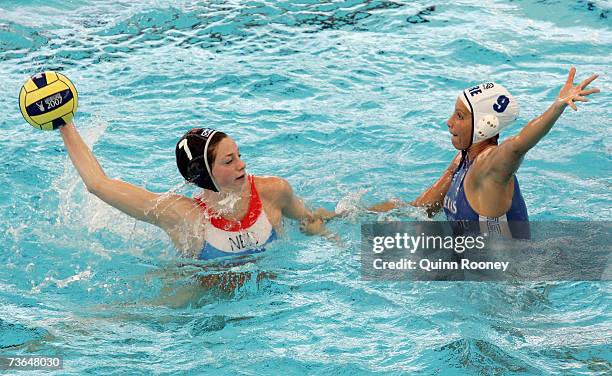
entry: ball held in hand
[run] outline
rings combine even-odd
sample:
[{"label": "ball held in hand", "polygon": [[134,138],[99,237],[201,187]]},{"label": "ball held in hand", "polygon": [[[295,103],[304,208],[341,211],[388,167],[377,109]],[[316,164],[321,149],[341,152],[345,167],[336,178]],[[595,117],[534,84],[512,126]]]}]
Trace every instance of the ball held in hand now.
[{"label": "ball held in hand", "polygon": [[22,87],[19,96],[19,104],[22,115],[29,124],[36,128],[43,130],[54,130],[64,125],[72,120],[77,109],[78,95],[74,86],[68,78],[60,73],[51,71],[45,71],[34,75],[28,79]]}]

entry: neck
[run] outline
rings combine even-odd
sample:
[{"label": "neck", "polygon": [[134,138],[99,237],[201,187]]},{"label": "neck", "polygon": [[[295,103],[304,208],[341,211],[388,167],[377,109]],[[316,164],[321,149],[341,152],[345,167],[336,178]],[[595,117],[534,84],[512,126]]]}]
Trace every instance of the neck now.
[{"label": "neck", "polygon": [[219,192],[215,192],[208,190],[204,190],[202,198],[211,209],[217,213],[224,216],[233,216],[245,211],[248,205],[250,198],[250,185],[248,181],[243,184],[242,189],[238,191],[222,190]]},{"label": "neck", "polygon": [[467,150],[469,160],[472,161],[482,152],[495,144],[492,140],[493,139],[489,139],[477,143],[470,146]]}]

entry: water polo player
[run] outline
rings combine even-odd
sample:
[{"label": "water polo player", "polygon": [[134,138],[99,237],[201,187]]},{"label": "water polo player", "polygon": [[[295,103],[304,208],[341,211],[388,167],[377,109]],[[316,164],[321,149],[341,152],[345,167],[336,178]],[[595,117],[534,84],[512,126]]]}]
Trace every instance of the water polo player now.
[{"label": "water polo player", "polygon": [[[513,228],[513,224],[528,223],[528,213],[515,175],[526,153],[532,148],[548,133],[567,106],[577,111],[576,102],[588,102],[586,96],[600,91],[596,88],[585,89],[598,75],[593,75],[574,87],[573,82],[576,70],[571,67],[568,77],[557,98],[543,114],[529,122],[516,136],[510,137],[498,145],[499,132],[517,120],[519,109],[516,100],[505,88],[496,83],[487,83],[465,89],[456,100],[454,112],[447,122],[453,146],[460,151],[439,179],[416,199],[410,205],[426,208],[430,217],[442,208],[449,221],[476,222],[491,228],[496,228],[506,236],[519,237],[529,237],[520,231],[529,230],[523,224]],[[405,204],[397,201],[390,201],[370,208],[375,211],[386,211]]]},{"label": "water polo player", "polygon": [[183,177],[203,189],[200,197],[192,198],[172,193],[158,194],[119,180],[107,177],[91,151],[82,139],[73,123],[69,121],[60,131],[71,159],[89,191],[110,205],[137,219],[153,224],[163,229],[170,237],[177,248],[185,255],[205,259],[262,252],[270,241],[274,240],[281,229],[283,216],[301,221],[303,231],[309,234],[317,234],[324,231],[323,218],[325,210],[321,209],[314,213],[307,209],[302,200],[295,196],[288,182],[278,177],[261,177],[247,174],[245,163],[234,140],[222,132],[209,129],[192,129],[183,136],[176,145],[176,157],[178,168]]}]

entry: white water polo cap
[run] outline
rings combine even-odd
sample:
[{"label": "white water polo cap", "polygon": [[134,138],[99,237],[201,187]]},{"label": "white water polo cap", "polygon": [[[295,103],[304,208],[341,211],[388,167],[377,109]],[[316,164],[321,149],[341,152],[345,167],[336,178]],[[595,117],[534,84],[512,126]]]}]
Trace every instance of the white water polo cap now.
[{"label": "white water polo cap", "polygon": [[501,85],[494,83],[484,83],[464,90],[460,97],[463,103],[470,111],[472,115],[472,144],[491,138],[497,135],[505,128],[510,125],[518,118],[519,112],[518,103],[510,93]]}]

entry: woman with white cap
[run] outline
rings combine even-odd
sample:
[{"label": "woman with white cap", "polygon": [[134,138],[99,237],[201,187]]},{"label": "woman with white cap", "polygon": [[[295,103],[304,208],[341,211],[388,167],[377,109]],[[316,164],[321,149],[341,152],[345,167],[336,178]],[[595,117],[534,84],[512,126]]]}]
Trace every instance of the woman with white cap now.
[{"label": "woman with white cap", "polygon": [[[505,234],[509,233],[514,237],[528,237],[528,234],[515,233],[507,222],[528,222],[528,214],[515,174],[523,160],[524,155],[548,133],[567,106],[577,111],[576,102],[587,102],[586,96],[600,91],[596,88],[585,89],[598,75],[591,76],[575,86],[573,82],[576,70],[572,66],[565,84],[561,90],[557,99],[543,114],[529,122],[516,136],[509,137],[502,143],[498,145],[499,132],[518,118],[518,104],[512,95],[501,85],[494,83],[486,83],[464,90],[456,100],[454,112],[447,122],[453,146],[460,151],[440,178],[416,199],[410,205],[426,208],[430,216],[443,208],[449,221],[477,222],[488,222]],[[374,211],[387,211],[405,204],[397,201],[391,201],[369,208]]]}]

